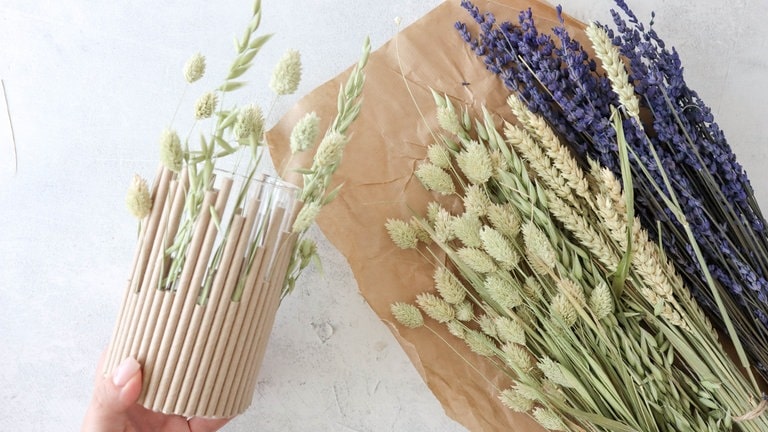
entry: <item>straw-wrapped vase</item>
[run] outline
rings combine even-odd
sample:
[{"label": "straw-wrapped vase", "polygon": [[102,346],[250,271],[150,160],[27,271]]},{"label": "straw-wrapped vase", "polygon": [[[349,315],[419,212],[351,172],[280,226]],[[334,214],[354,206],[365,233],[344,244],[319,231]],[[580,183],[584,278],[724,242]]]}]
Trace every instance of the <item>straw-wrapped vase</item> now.
[{"label": "straw-wrapped vase", "polygon": [[[294,249],[295,237],[290,231],[296,211],[296,187],[270,177],[241,182],[228,178],[217,179],[216,186],[206,190],[199,213],[190,219],[187,202],[190,198],[189,176],[183,171],[179,175],[162,168],[152,190],[153,207],[151,213],[143,220],[132,271],[120,310],[107,357],[105,373],[110,374],[125,357],[134,356],[143,366],[143,385],[139,403],[154,411],[191,417],[230,417],[242,413],[251,403],[258,372],[280,300],[286,272]],[[190,236],[183,253],[169,249],[181,234]],[[174,266],[174,260],[183,260],[183,265],[175,267],[180,274],[169,283],[168,273]]]}]

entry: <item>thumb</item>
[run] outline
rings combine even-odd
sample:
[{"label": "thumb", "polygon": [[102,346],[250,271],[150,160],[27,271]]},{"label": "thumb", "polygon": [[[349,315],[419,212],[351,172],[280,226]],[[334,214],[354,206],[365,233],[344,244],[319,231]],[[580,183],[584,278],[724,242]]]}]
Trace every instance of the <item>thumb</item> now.
[{"label": "thumb", "polygon": [[93,398],[87,412],[82,432],[101,432],[124,431],[127,423],[126,411],[135,404],[141,391],[142,377],[139,364],[135,359],[128,357],[119,365],[111,376],[101,376],[96,381]]}]

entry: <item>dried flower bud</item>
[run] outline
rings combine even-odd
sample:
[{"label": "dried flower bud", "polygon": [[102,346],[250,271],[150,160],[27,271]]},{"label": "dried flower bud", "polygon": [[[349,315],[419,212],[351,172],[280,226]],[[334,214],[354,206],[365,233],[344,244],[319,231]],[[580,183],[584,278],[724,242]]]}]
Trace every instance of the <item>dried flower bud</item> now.
[{"label": "dried flower bud", "polygon": [[497,338],[497,331],[495,323],[493,318],[485,314],[477,317],[477,322],[479,325],[482,332],[486,335],[492,338]]},{"label": "dried flower bud", "polygon": [[416,233],[412,226],[407,222],[396,219],[388,219],[385,226],[391,239],[395,245],[401,249],[412,249],[417,247],[418,241]]},{"label": "dried flower bud", "polygon": [[545,233],[529,220],[523,226],[522,230],[527,253],[529,261],[534,265],[539,264],[549,268],[553,267],[557,259],[557,255]]},{"label": "dried flower bud", "polygon": [[453,106],[447,105],[437,107],[437,117],[438,123],[442,129],[452,134],[457,135],[463,132],[463,128],[460,120]]},{"label": "dried flower bud", "polygon": [[483,333],[475,330],[467,330],[464,339],[470,350],[482,356],[489,357],[496,355],[496,346],[492,339]]},{"label": "dried flower bud", "polygon": [[553,431],[567,431],[566,427],[561,418],[553,411],[545,408],[538,407],[533,410],[533,416],[540,425],[546,429]]},{"label": "dried flower bud", "polygon": [[521,345],[526,345],[526,337],[524,328],[515,319],[504,316],[498,316],[494,321],[497,332],[498,338],[505,343],[513,343]]},{"label": "dried flower bud", "polygon": [[302,66],[299,52],[295,50],[288,50],[279,61],[274,70],[272,76],[269,86],[277,95],[286,95],[294,93],[297,89],[301,80]]},{"label": "dried flower bud", "polygon": [[567,295],[571,301],[576,303],[576,305],[582,307],[586,305],[586,301],[584,291],[580,284],[577,283],[570,279],[559,279],[557,283],[558,287],[560,291]]},{"label": "dried flower bud", "polygon": [[474,271],[481,274],[492,273],[498,270],[498,268],[491,257],[481,250],[476,248],[464,247],[457,251],[459,258]]},{"label": "dried flower bud", "polygon": [[440,266],[436,270],[433,276],[437,290],[443,299],[447,302],[454,305],[458,304],[464,301],[466,297],[466,292],[464,287],[454,274],[444,267]]},{"label": "dried flower bud", "polygon": [[630,81],[629,76],[625,69],[619,49],[613,44],[606,30],[592,21],[584,31],[592,43],[596,55],[600,60],[607,75],[611,83],[613,91],[618,95],[619,101],[626,111],[629,116],[639,120],[639,100]]},{"label": "dried flower bud", "polygon": [[613,314],[614,310],[614,305],[611,291],[608,285],[601,280],[593,290],[590,296],[589,304],[590,308],[598,320],[601,320],[606,317]]},{"label": "dried flower bud", "polygon": [[195,105],[195,117],[198,119],[203,119],[208,118],[212,116],[216,108],[218,101],[218,96],[213,92],[207,92],[200,97],[197,101]]},{"label": "dried flower bud", "polygon": [[466,335],[466,328],[464,324],[457,320],[451,320],[446,324],[447,330],[448,328],[449,333],[458,338],[464,339]]},{"label": "dried flower bud", "polygon": [[160,142],[160,160],[163,165],[173,172],[180,172],[183,160],[183,152],[178,134],[174,130],[168,129],[164,129],[161,135]]},{"label": "dried flower bud", "polygon": [[422,221],[415,217],[412,217],[409,222],[410,226],[414,230],[417,240],[422,242],[426,244],[432,244],[432,239],[429,232],[425,228]]},{"label": "dried flower bud", "polygon": [[538,389],[531,386],[526,385],[519,383],[516,387],[519,394],[526,398],[534,401],[542,399],[541,391]]},{"label": "dried flower bud", "polygon": [[300,259],[300,268],[306,268],[309,263],[313,257],[317,255],[317,244],[311,239],[306,238],[302,239],[298,246],[298,250]]},{"label": "dried flower bud", "polygon": [[439,167],[431,163],[422,163],[415,171],[414,173],[427,190],[434,191],[445,195],[449,195],[455,193],[455,186],[451,177],[448,173]]},{"label": "dried flower bud", "polygon": [[540,284],[535,277],[531,276],[527,276],[525,280],[523,287],[523,289],[527,297],[533,299],[537,299],[541,297],[542,293],[542,288]]},{"label": "dried flower bud", "polygon": [[431,293],[422,293],[417,296],[416,302],[421,309],[431,318],[441,323],[444,323],[453,320],[455,316],[453,308],[449,303]]},{"label": "dried flower bud", "polygon": [[428,160],[433,164],[441,168],[445,169],[449,169],[451,166],[451,156],[447,148],[440,144],[433,144],[428,147],[427,154]]},{"label": "dried flower bud", "polygon": [[483,248],[490,256],[494,258],[501,268],[508,271],[513,269],[518,265],[520,258],[519,254],[515,251],[503,235],[499,232],[485,225],[479,232],[482,242]]},{"label": "dried flower bud", "polygon": [[575,377],[565,369],[563,368],[561,364],[546,356],[544,356],[537,364],[537,366],[544,374],[547,378],[557,385],[568,388],[575,388],[577,383]]},{"label": "dried flower bud", "polygon": [[479,231],[480,231],[482,224],[478,217],[469,213],[464,213],[462,215],[452,218],[453,226],[452,230],[456,237],[467,247],[479,248],[482,246],[482,242]]},{"label": "dried flower bud", "polygon": [[148,186],[146,180],[137,174],[133,178],[128,190],[126,198],[126,204],[131,214],[140,219],[144,218],[151,212],[152,202]]},{"label": "dried flower bud", "polygon": [[261,108],[253,104],[249,104],[238,112],[237,120],[234,127],[234,134],[237,140],[240,141],[248,140],[252,135],[255,136],[257,141],[259,141],[263,133],[264,125],[264,117]]},{"label": "dried flower bud", "polygon": [[455,238],[455,234],[453,230],[453,217],[447,210],[440,208],[435,216],[434,225],[435,239],[441,243],[446,243]]},{"label": "dried flower bud", "polygon": [[493,165],[487,149],[476,141],[472,141],[457,155],[456,159],[459,167],[470,182],[474,184],[483,184],[489,180],[493,173]]},{"label": "dried flower bud", "polygon": [[484,286],[490,297],[493,301],[497,303],[503,308],[512,309],[522,304],[522,298],[519,292],[519,287],[514,285],[515,281],[511,279],[505,278],[496,274],[491,274],[486,277]]},{"label": "dried flower bud", "polygon": [[512,343],[508,343],[502,346],[502,351],[505,358],[505,362],[513,368],[519,371],[526,372],[533,367],[531,357],[527,350],[522,346]]},{"label": "dried flower bud", "polygon": [[427,219],[430,223],[434,224],[437,219],[440,212],[445,211],[438,202],[433,201],[428,203],[427,210]]},{"label": "dried flower bud", "polygon": [[475,215],[477,217],[482,217],[486,215],[492,204],[484,188],[483,188],[478,185],[472,185],[466,189],[463,201],[465,212]]},{"label": "dried flower bud", "polygon": [[298,233],[307,230],[312,224],[321,210],[321,205],[317,202],[312,201],[307,203],[302,207],[297,216],[292,228],[292,232]]},{"label": "dried flower bud", "polygon": [[517,236],[520,230],[521,220],[516,209],[510,205],[504,205],[492,204],[488,209],[488,217],[493,227],[508,238],[513,239]]},{"label": "dried flower bud", "polygon": [[578,318],[578,314],[576,310],[565,295],[559,293],[552,299],[551,306],[551,313],[562,322],[564,326],[571,327],[575,324]]},{"label": "dried flower bud", "polygon": [[454,310],[456,319],[463,322],[467,322],[474,319],[474,308],[472,303],[465,301],[455,305]]},{"label": "dried flower bud", "polygon": [[306,114],[299,120],[291,131],[290,140],[290,148],[292,153],[301,152],[313,147],[317,138],[319,131],[319,118],[315,112],[311,112]]},{"label": "dried flower bud", "polygon": [[200,53],[196,53],[187,61],[184,67],[183,73],[185,78],[188,83],[192,83],[198,80],[204,76],[206,69],[206,60],[204,56]]},{"label": "dried flower bud", "polygon": [[336,166],[340,163],[344,149],[348,141],[346,136],[334,130],[327,133],[319,144],[318,149],[314,157],[314,161],[317,169],[321,170],[327,168],[332,168]]},{"label": "dried flower bud", "polygon": [[499,396],[500,401],[511,410],[515,412],[525,413],[534,408],[534,401],[521,396],[513,387],[502,391]]},{"label": "dried flower bud", "polygon": [[390,309],[395,319],[404,326],[410,328],[417,328],[424,325],[423,317],[418,308],[410,304],[398,302],[391,304]]},{"label": "dried flower bud", "polygon": [[491,162],[492,162],[493,172],[496,173],[500,171],[506,171],[508,168],[508,162],[506,158],[501,151],[497,150],[493,150],[490,154]]}]

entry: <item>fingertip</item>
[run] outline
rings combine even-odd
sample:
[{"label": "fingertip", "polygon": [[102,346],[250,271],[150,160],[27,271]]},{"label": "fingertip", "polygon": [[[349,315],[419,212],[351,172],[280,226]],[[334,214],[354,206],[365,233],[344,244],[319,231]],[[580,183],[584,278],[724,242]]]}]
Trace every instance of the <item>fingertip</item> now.
[{"label": "fingertip", "polygon": [[209,419],[205,418],[193,418],[189,420],[190,430],[196,432],[214,432],[219,430],[227,424],[232,418]]},{"label": "fingertip", "polygon": [[136,403],[141,392],[142,376],[139,363],[135,359],[129,358],[121,363],[111,376],[105,376],[97,371],[97,381],[95,386],[92,400],[85,417],[82,431],[88,431],[108,432],[115,431],[125,431],[126,417],[126,410]]},{"label": "fingertip", "polygon": [[137,360],[131,357],[128,357],[122,361],[115,371],[112,378],[113,382],[116,387],[122,387],[132,379],[139,371],[141,366]]},{"label": "fingertip", "polygon": [[120,390],[119,397],[120,404],[124,407],[128,407],[136,403],[140,395],[142,387],[142,376],[141,371],[137,369],[137,372],[132,375]]}]

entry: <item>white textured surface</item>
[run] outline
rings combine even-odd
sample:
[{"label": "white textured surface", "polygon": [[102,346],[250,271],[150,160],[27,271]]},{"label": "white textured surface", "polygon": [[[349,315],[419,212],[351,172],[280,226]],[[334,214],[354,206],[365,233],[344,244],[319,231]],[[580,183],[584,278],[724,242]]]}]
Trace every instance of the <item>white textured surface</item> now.
[{"label": "white textured surface", "polygon": [[[0,103],[0,366],[0,431],[77,430],[89,397],[96,358],[108,341],[133,248],[136,223],[124,212],[123,193],[133,172],[153,175],[156,139],[170,118],[181,94],[180,65],[198,49],[209,57],[209,77],[219,77],[231,61],[231,39],[245,24],[250,0],[184,1],[4,0],[0,5],[0,77],[5,81],[18,147],[18,174],[13,175],[12,146],[4,108]],[[281,307],[265,361],[253,407],[224,430],[236,431],[458,431],[463,429],[446,417],[388,331],[365,304],[341,255],[323,242],[324,273],[308,273],[295,294]],[[653,1],[633,1],[641,18],[656,10],[659,34],[681,51],[690,84],[708,101],[753,180],[760,202],[768,203],[765,106],[768,48],[766,0]],[[364,36],[369,33],[376,48],[394,33],[393,17],[400,16],[407,25],[440,1],[264,0],[264,30],[278,33],[263,51],[253,84],[241,97],[266,104],[270,99],[263,84],[277,58],[289,47],[302,50],[305,67],[302,95],[354,62]],[[606,18],[611,1],[567,0],[566,10],[580,18]],[[274,112],[279,116],[297,98],[283,99]],[[435,29],[435,37],[452,37],[451,29]],[[187,95],[188,104],[194,99],[196,90]]]}]

